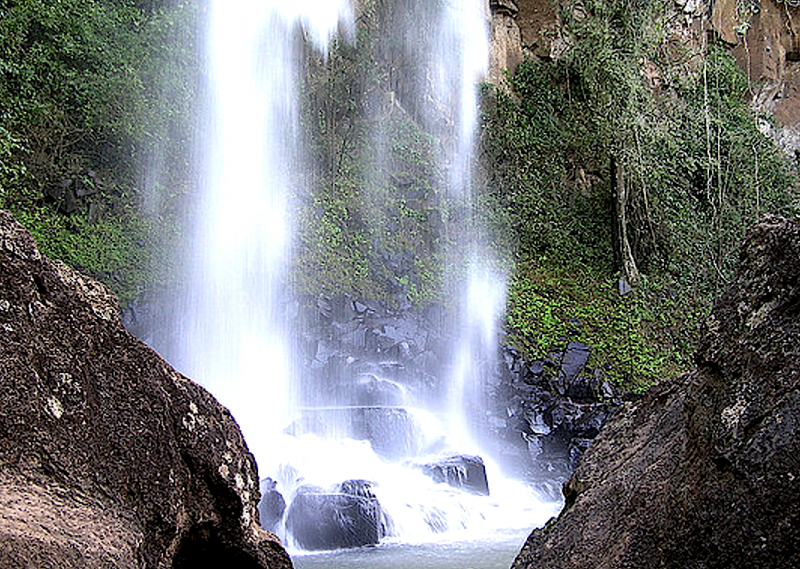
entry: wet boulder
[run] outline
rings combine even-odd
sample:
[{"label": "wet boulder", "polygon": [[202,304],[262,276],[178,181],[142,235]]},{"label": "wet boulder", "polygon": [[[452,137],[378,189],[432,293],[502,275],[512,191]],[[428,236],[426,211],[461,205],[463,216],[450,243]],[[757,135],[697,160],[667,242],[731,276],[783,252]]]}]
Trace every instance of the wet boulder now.
[{"label": "wet boulder", "polygon": [[333,435],[369,441],[376,454],[386,459],[401,459],[418,454],[424,448],[426,438],[419,423],[408,409],[402,407],[384,406],[343,406],[339,407],[306,409],[301,416],[287,429],[287,433],[297,436],[305,434],[312,434],[323,437]]},{"label": "wet boulder", "polygon": [[299,547],[306,550],[328,550],[375,545],[387,534],[387,519],[372,489],[372,483],[362,480],[347,480],[331,491],[312,486],[303,486],[298,489],[289,506],[286,516],[286,527],[290,536]]},{"label": "wet boulder", "polygon": [[261,527],[276,534],[278,530],[286,509],[286,503],[282,494],[278,491],[276,482],[272,478],[267,478],[261,483],[262,491],[262,497],[258,507],[260,516]]},{"label": "wet boulder", "polygon": [[460,455],[451,455],[429,462],[418,465],[419,470],[437,482],[477,494],[490,495],[484,462],[480,456]]},{"label": "wet boulder", "polygon": [[371,373],[364,373],[359,376],[354,386],[354,404],[361,406],[400,406],[405,404],[405,389],[398,383],[390,380],[382,379]]}]

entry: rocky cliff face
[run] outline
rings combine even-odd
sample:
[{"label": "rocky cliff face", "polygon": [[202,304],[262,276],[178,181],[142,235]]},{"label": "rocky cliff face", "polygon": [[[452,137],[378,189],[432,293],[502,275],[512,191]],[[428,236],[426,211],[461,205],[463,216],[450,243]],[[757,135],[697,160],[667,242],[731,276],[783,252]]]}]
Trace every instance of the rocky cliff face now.
[{"label": "rocky cliff face", "polygon": [[502,85],[505,72],[509,71],[513,72],[525,56],[551,60],[562,54],[566,44],[562,35],[556,0],[489,0],[491,15],[491,49],[489,82]]},{"label": "rocky cliff face", "polygon": [[0,567],[176,568],[215,565],[248,568],[288,568],[292,565],[277,539],[258,526],[259,483],[255,464],[230,413],[201,388],[169,367],[158,355],[125,331],[120,322],[115,297],[104,287],[59,263],[43,258],[30,235],[5,212],[0,212],[0,487]]},{"label": "rocky cliff face", "polygon": [[[764,132],[769,132],[786,152],[794,154],[800,149],[800,37],[800,4],[792,0],[767,0],[760,3],[760,8],[748,23],[746,35],[740,34],[732,50],[739,64],[747,73],[756,86],[753,97],[754,104],[759,110],[774,115],[778,125],[763,124]],[[716,25],[720,32],[732,40],[730,17],[724,17],[733,11],[733,0],[718,0],[714,7],[714,15],[719,14],[720,22]]]},{"label": "rocky cliff face", "polygon": [[[676,49],[701,53],[709,39],[724,44],[753,83],[752,100],[758,110],[775,116],[777,126],[763,122],[763,130],[772,136],[785,151],[792,154],[800,150],[800,35],[800,2],[793,0],[763,0],[756,2],[742,2],[738,0],[675,0],[669,20],[671,28],[665,36],[664,49],[666,54]],[[567,4],[563,0],[489,0],[492,13],[492,50],[490,82],[501,85],[505,71],[513,71],[525,56],[546,59],[558,58],[568,49],[570,37],[563,29],[559,15],[559,8]],[[652,81],[658,74],[652,63],[644,61],[643,76]]]},{"label": "rocky cliff face", "polygon": [[558,518],[532,534],[513,565],[514,569],[585,568],[717,568],[760,567],[791,568],[800,566],[800,492],[800,437],[798,431],[800,404],[800,222],[767,216],[750,232],[742,250],[736,281],[705,322],[695,371],[657,386],[641,401],[623,409],[609,421],[565,487],[566,506]]}]

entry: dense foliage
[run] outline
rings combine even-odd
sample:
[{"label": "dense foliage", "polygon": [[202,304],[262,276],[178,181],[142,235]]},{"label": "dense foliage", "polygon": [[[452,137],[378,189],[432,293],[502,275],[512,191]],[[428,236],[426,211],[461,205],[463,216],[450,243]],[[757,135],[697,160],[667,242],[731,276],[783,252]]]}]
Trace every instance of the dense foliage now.
[{"label": "dense foliage", "polygon": [[[164,254],[162,238],[173,224],[142,214],[146,188],[155,192],[158,183],[179,194],[188,177],[189,111],[193,95],[192,71],[194,56],[192,19],[198,9],[190,3],[135,2],[131,0],[24,0],[0,4],[0,207],[9,209],[35,234],[43,250],[109,282],[126,301],[151,282],[154,257]],[[143,175],[156,161],[163,175],[149,179]]]},{"label": "dense foliage", "polygon": [[[596,363],[605,364],[619,381],[647,384],[688,363],[696,321],[730,280],[742,233],[763,212],[797,213],[796,169],[757,128],[759,119],[747,103],[749,85],[741,70],[723,49],[712,44],[676,53],[663,47],[668,3],[597,0],[563,4],[562,17],[571,41],[566,55],[555,61],[525,61],[508,81],[510,92],[491,88],[486,91],[484,148],[490,173],[486,199],[493,211],[497,235],[511,239],[520,261],[510,297],[509,320],[512,341],[531,355],[542,355],[547,349],[570,338],[580,338],[597,347]],[[619,297],[617,277],[642,284],[630,295]],[[636,275],[622,262],[621,235],[627,239]],[[624,221],[617,204],[623,183],[627,201]]]}]

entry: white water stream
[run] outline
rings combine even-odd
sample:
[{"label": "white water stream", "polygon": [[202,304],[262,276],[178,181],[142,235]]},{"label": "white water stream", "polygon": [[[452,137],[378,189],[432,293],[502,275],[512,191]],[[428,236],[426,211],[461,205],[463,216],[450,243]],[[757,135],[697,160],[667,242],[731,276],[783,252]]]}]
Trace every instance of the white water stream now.
[{"label": "white water stream", "polygon": [[[335,33],[354,30],[354,11],[348,0],[211,0],[207,28],[208,106],[203,126],[206,139],[201,152],[200,201],[194,214],[189,289],[177,365],[207,388],[234,414],[258,462],[261,476],[271,476],[289,503],[302,485],[332,488],[346,480],[368,480],[392,523],[375,556],[403,551],[411,565],[424,543],[452,549],[455,543],[511,543],[518,547],[527,530],[554,514],[555,504],[544,503],[527,485],[504,477],[499,468],[484,454],[491,496],[471,494],[434,481],[403,461],[379,456],[367,441],[313,434],[289,435],[282,432],[297,416],[300,396],[292,390],[297,376],[284,306],[289,298],[284,287],[292,240],[292,191],[304,166],[299,161],[298,92],[302,39],[324,53]],[[427,452],[481,453],[471,430],[472,417],[482,412],[480,371],[491,367],[496,351],[496,326],[504,301],[504,278],[493,271],[473,227],[463,249],[471,252],[465,279],[456,287],[467,292],[460,302],[458,349],[454,351],[447,401],[433,414],[409,410],[422,431],[417,462],[429,459]],[[433,51],[419,56],[429,58],[428,76],[439,108],[450,108],[451,118],[442,137],[453,141],[447,155],[450,191],[471,211],[473,149],[478,109],[476,85],[485,72],[488,59],[486,0],[445,0]],[[323,557],[307,556],[302,563],[310,567]],[[349,566],[340,555],[327,566]],[[291,549],[298,550],[291,535],[284,535]]]},{"label": "white water stream", "polygon": [[289,424],[295,404],[291,389],[294,371],[284,323],[285,277],[291,251],[292,211],[290,199],[298,172],[298,71],[300,26],[316,48],[324,51],[340,26],[352,26],[352,10],[348,0],[213,0],[210,4],[207,33],[208,101],[203,132],[208,136],[201,151],[199,204],[194,216],[185,329],[181,335],[178,358],[189,375],[200,382],[233,411],[256,457],[271,454],[271,437]]}]

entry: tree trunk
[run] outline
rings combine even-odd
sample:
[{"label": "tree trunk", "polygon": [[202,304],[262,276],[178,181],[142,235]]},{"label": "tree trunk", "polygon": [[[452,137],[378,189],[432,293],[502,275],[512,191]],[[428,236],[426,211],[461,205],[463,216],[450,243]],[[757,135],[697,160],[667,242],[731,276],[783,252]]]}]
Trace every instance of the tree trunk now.
[{"label": "tree trunk", "polygon": [[628,236],[627,207],[629,196],[629,189],[625,179],[624,168],[618,160],[612,158],[611,168],[614,182],[613,184],[615,223],[614,253],[617,266],[631,286],[637,286],[640,281],[640,277]]}]

